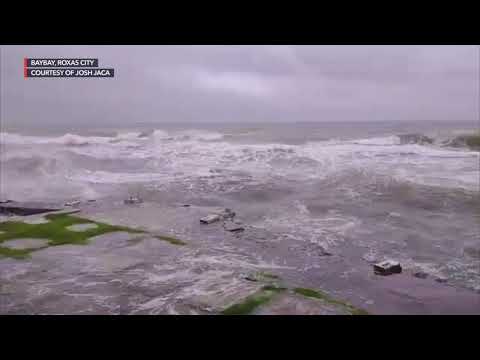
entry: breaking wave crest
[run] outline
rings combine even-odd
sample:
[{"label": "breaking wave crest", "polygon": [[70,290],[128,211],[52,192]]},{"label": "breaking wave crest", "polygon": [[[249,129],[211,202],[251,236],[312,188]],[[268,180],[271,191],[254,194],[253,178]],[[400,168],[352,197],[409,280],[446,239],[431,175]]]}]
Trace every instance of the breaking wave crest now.
[{"label": "breaking wave crest", "polygon": [[223,139],[224,135],[220,133],[211,131],[199,130],[191,129],[193,130],[174,131],[170,132],[158,129],[146,132],[127,132],[119,133],[115,136],[83,136],[69,133],[56,137],[22,135],[14,133],[0,132],[0,143],[5,144],[28,145],[44,145],[49,144],[71,146],[77,146],[101,144],[115,143],[137,141],[140,139],[150,138],[155,140],[194,141],[215,141]]},{"label": "breaking wave crest", "polygon": [[46,145],[51,144],[56,145],[75,146],[79,146],[93,144],[103,144],[107,143],[112,140],[112,138],[106,137],[89,137],[72,134],[68,133],[62,136],[58,137],[46,137],[34,136],[22,135],[10,133],[0,133],[0,143],[4,144],[27,145]]},{"label": "breaking wave crest", "polygon": [[[358,182],[358,176],[344,177],[347,172],[371,173],[378,179],[389,178],[416,184],[473,190],[478,190],[479,177],[478,152],[437,146],[428,142],[423,135],[414,134],[354,140],[317,141],[294,145],[276,143],[244,144],[226,141],[221,133],[203,130],[166,131],[158,129],[145,133],[133,131],[120,133],[113,136],[84,136],[69,134],[56,137],[27,136],[9,133],[0,133],[0,144],[5,146],[0,160],[2,168],[4,188],[14,196],[17,185],[15,179],[19,177],[35,177],[39,187],[55,178],[58,184],[99,184],[154,183],[161,185],[173,182],[182,182],[200,191],[235,188],[236,192],[242,189],[241,179],[247,179],[251,183],[260,185],[281,180],[297,183],[325,180],[331,181],[341,187],[353,180]],[[229,178],[228,174],[243,174],[239,179]]]},{"label": "breaking wave crest", "polygon": [[350,141],[350,143],[360,145],[382,146],[411,145],[415,144],[419,145],[457,148],[461,148],[477,150],[480,146],[480,135],[473,132],[464,132],[466,133],[453,134],[449,136],[444,136],[432,137],[417,133],[393,135],[386,137],[370,138]]}]

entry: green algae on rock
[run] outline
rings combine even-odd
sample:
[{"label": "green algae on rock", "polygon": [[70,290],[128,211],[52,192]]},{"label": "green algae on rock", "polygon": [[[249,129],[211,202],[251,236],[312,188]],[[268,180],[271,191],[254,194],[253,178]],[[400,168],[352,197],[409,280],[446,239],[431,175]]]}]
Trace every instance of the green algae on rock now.
[{"label": "green algae on rock", "polygon": [[467,145],[468,146],[473,149],[480,149],[480,134],[478,135],[473,135],[465,136],[465,141]]},{"label": "green algae on rock", "polygon": [[265,282],[269,283],[276,282],[280,280],[280,277],[276,275],[260,271],[246,276],[245,277],[244,279],[254,282]]},{"label": "green algae on rock", "polygon": [[[48,246],[34,249],[13,249],[0,246],[0,256],[19,258],[25,258],[33,251],[42,249],[49,246],[55,246],[69,244],[82,245],[87,244],[90,238],[112,232],[124,232],[136,234],[146,234],[146,231],[123,226],[117,226],[73,216],[69,213],[63,213],[61,214],[49,214],[44,217],[50,221],[43,223],[31,224],[20,221],[7,221],[0,224],[0,244],[6,241],[15,239],[28,238],[43,239],[48,240]],[[95,225],[95,227],[86,229],[83,231],[74,231],[67,229],[74,225],[88,224]],[[167,241],[176,245],[184,245],[185,243],[175,238],[163,236],[156,236],[156,238]]]},{"label": "green algae on rock", "polygon": [[272,274],[265,272],[259,272],[258,275],[264,278],[272,279],[276,279],[277,280],[281,278],[278,275]]},{"label": "green algae on rock", "polygon": [[187,244],[183,241],[174,237],[168,236],[155,236],[157,239],[166,241],[174,245],[176,245],[183,246]]},{"label": "green algae on rock", "polygon": [[285,288],[281,288],[273,286],[265,286],[258,292],[248,297],[241,302],[233,305],[222,311],[222,315],[247,315],[252,313],[256,309],[260,306],[265,304],[271,301],[274,296],[281,292],[286,290]]},{"label": "green algae on rock", "polygon": [[319,299],[333,305],[339,306],[344,308],[353,315],[370,315],[367,311],[357,308],[346,302],[333,298],[329,295],[323,292],[317,291],[312,289],[304,288],[295,288],[293,291],[296,293],[307,297]]},{"label": "green algae on rock", "polygon": [[359,309],[343,301],[335,299],[323,292],[305,288],[297,288],[290,290],[284,287],[280,287],[273,285],[267,285],[262,287],[259,291],[240,302],[229,307],[221,312],[225,315],[247,315],[252,314],[260,307],[266,305],[272,301],[278,293],[293,293],[301,295],[305,297],[311,298],[323,301],[325,303],[344,310],[347,313],[354,315],[369,315],[364,309]]},{"label": "green algae on rock", "polygon": [[478,134],[467,134],[459,135],[454,138],[444,142],[445,145],[455,147],[465,147],[465,146],[471,149],[472,150],[480,150],[480,133]]}]

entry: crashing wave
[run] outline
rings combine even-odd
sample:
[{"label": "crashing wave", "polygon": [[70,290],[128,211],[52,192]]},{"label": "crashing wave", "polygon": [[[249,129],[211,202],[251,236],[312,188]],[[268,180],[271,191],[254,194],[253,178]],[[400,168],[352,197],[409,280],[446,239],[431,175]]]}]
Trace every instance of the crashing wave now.
[{"label": "crashing wave", "polygon": [[88,145],[90,142],[89,138],[76,135],[72,134],[67,134],[59,138],[57,138],[57,141],[51,141],[53,142],[68,146],[79,146]]},{"label": "crashing wave", "polygon": [[480,135],[474,134],[464,134],[443,140],[437,139],[418,133],[411,133],[409,134],[401,134],[393,136],[378,138],[373,138],[356,140],[352,143],[359,145],[373,145],[380,146],[403,145],[439,145],[444,147],[463,148],[469,148],[473,150],[480,150]]},{"label": "crashing wave", "polygon": [[223,138],[223,134],[217,132],[213,132],[200,130],[188,130],[183,132],[182,131],[182,135],[187,137],[187,138],[192,140],[211,141],[220,140]]},{"label": "crashing wave", "polygon": [[155,130],[149,135],[155,140],[171,140],[172,138],[168,132],[161,130],[157,130],[159,129]]},{"label": "crashing wave", "polygon": [[0,142],[6,144],[29,145],[29,144],[38,145],[55,144],[69,146],[79,146],[86,145],[94,143],[98,143],[103,144],[108,142],[111,138],[107,137],[90,137],[77,135],[68,133],[62,136],[58,137],[52,137],[30,136],[17,134],[7,133],[0,133]]},{"label": "crashing wave", "polygon": [[463,134],[465,135],[459,135],[453,138],[448,139],[442,142],[442,146],[457,148],[469,148],[473,150],[480,150],[480,135],[471,134],[467,135]]},{"label": "crashing wave", "polygon": [[398,135],[399,140],[401,145],[410,144],[420,144],[418,145],[433,144],[435,140],[422,134],[412,133],[414,134],[404,134]]},{"label": "crashing wave", "polygon": [[400,140],[398,136],[390,136],[386,137],[370,138],[365,139],[361,139],[353,141],[353,144],[360,145],[368,145],[385,146],[400,145]]},{"label": "crashing wave", "polygon": [[142,134],[141,133],[142,137],[149,136],[155,141],[161,142],[166,140],[171,141],[202,141],[206,142],[217,141],[223,139],[224,135],[220,133],[202,130],[191,129],[189,130],[166,132],[168,131],[158,129],[153,131],[149,134],[146,133]]}]

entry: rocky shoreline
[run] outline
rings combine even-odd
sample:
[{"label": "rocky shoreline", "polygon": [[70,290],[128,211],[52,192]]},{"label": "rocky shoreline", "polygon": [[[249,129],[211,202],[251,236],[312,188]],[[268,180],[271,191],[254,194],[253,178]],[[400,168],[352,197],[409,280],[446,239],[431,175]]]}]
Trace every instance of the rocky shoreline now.
[{"label": "rocky shoreline", "polygon": [[[145,201],[128,202],[118,201],[86,201],[47,205],[46,212],[19,216],[18,209],[42,209],[41,204],[2,203],[0,225],[0,282],[0,314],[373,314],[480,314],[480,294],[459,288],[432,276],[406,268],[381,275],[375,274],[374,263],[342,253],[331,253],[314,244],[284,238],[280,234],[257,228],[241,220],[243,215],[222,208],[187,204],[161,204]],[[35,239],[45,241],[35,247]],[[16,238],[28,234],[27,239]]]}]

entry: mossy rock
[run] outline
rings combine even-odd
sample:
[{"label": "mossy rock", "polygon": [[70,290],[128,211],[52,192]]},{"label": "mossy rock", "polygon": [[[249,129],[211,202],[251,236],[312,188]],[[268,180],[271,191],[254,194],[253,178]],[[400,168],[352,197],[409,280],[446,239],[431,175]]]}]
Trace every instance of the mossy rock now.
[{"label": "mossy rock", "polygon": [[455,147],[462,147],[466,146],[473,150],[479,150],[480,148],[480,134],[472,134],[468,135],[460,135],[456,137],[452,140],[448,142],[447,141],[447,145]]},{"label": "mossy rock", "polygon": [[174,237],[170,236],[166,236],[158,235],[160,236],[155,236],[156,238],[161,240],[166,241],[174,245],[176,245],[183,246],[187,244],[183,241]]},{"label": "mossy rock", "polygon": [[296,293],[306,297],[312,298],[319,299],[327,303],[345,308],[347,311],[353,315],[368,315],[369,313],[362,309],[357,308],[348,303],[341,300],[336,299],[327,294],[323,292],[311,289],[305,288],[295,288],[293,291]]},{"label": "mossy rock", "polygon": [[[64,213],[60,214],[49,214],[44,217],[50,221],[45,223],[31,224],[19,221],[8,221],[0,223],[0,254],[7,257],[20,258],[28,257],[31,252],[40,249],[12,249],[1,246],[3,242],[10,240],[25,238],[32,238],[48,240],[48,246],[56,246],[68,244],[82,245],[87,244],[90,238],[112,232],[124,232],[136,234],[146,234],[146,231],[123,226],[117,226],[90,220],[71,215],[71,213]],[[183,241],[172,237],[164,236],[155,236],[155,238],[165,241],[175,245],[186,245]],[[88,228],[83,231],[72,231],[67,228],[76,225],[88,225],[86,224],[96,225],[92,228]]]},{"label": "mossy rock", "polygon": [[468,146],[472,148],[480,148],[480,134],[478,135],[474,135],[466,136],[465,138],[465,142],[467,145]]},{"label": "mossy rock", "polygon": [[262,305],[266,304],[272,300],[277,294],[288,289],[285,288],[277,287],[268,285],[264,287],[257,293],[248,297],[241,302],[233,305],[222,311],[222,315],[245,315],[252,314],[256,309]]}]

